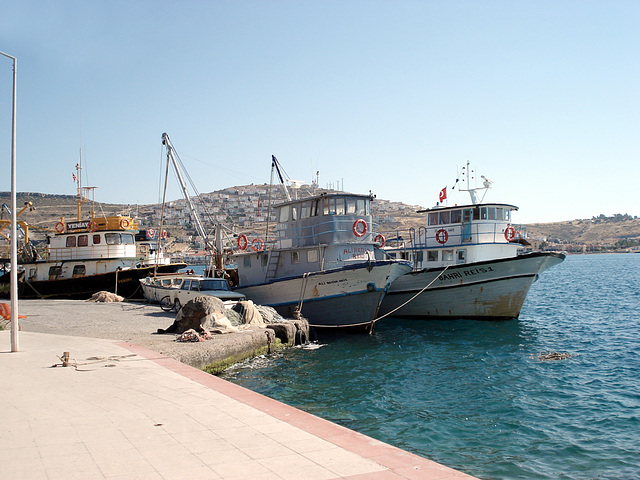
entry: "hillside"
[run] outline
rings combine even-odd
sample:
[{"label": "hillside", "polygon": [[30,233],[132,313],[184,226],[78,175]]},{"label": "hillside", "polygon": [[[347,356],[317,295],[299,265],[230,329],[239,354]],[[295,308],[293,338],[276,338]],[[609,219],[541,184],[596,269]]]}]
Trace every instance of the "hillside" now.
[{"label": "hillside", "polygon": [[[622,249],[640,246],[640,219],[624,215],[608,217],[601,216],[590,219],[584,219],[550,223],[540,223],[525,225],[529,238],[543,242],[547,245],[568,250],[600,250],[604,247]],[[253,210],[254,205],[259,205],[257,198],[261,195],[254,192],[267,186],[233,186],[221,191],[201,195],[205,200],[216,206],[216,216],[219,220],[242,229],[251,228],[252,224],[257,226],[263,223],[255,220],[260,211]],[[17,198],[20,209],[28,201],[32,202],[36,208],[22,214],[21,219],[28,222],[35,238],[52,229],[61,216],[68,219],[75,218],[77,213],[76,197],[71,195],[53,195],[37,193],[19,193]],[[415,213],[418,207],[376,198],[373,208],[380,231],[405,231],[411,227],[417,229],[424,225],[425,215]],[[129,214],[139,219],[142,227],[149,225],[157,215],[158,206],[153,205],[101,204],[95,203],[96,214]],[[184,200],[178,200],[170,203],[181,212],[177,221],[168,221],[167,228],[172,235],[177,236],[190,232],[190,222],[185,220]],[[10,193],[0,191],[0,203],[10,205]],[[5,219],[10,217],[3,208],[0,218]],[[279,194],[274,194],[274,201],[283,200]],[[83,207],[85,214],[90,210],[90,204]],[[304,195],[312,192],[300,191]],[[225,201],[220,201],[220,197],[224,197]]]}]

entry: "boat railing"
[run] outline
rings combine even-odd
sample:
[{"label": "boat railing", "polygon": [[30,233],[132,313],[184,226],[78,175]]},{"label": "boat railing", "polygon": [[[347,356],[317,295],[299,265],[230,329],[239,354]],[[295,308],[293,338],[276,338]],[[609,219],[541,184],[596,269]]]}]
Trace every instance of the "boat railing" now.
[{"label": "boat railing", "polygon": [[467,246],[477,244],[505,243],[527,237],[526,226],[503,223],[475,223],[453,224],[438,226],[420,227],[416,233],[414,229],[403,231],[398,230],[387,235],[387,247],[410,250]]},{"label": "boat railing", "polygon": [[290,223],[279,225],[278,230],[278,239],[275,245],[279,248],[290,248],[305,247],[320,244],[351,243],[373,243],[376,235],[377,224],[371,221],[366,221],[357,217],[327,216],[327,220],[320,223],[306,223],[294,224]]},{"label": "boat railing", "polygon": [[135,245],[127,244],[129,245],[107,245],[93,246],[71,247],[49,247],[46,259],[52,261],[62,261],[86,259],[108,259],[125,257],[128,258],[136,258],[136,250]]}]

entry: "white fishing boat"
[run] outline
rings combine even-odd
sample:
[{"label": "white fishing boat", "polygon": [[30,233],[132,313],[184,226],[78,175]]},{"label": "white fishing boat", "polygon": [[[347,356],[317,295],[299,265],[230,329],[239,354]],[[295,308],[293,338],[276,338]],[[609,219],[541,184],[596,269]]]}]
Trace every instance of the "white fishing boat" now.
[{"label": "white fishing boat", "polygon": [[96,187],[80,187],[80,168],[78,164],[77,217],[75,221],[67,221],[63,218],[56,224],[53,234],[47,236],[46,250],[40,252],[30,243],[26,224],[24,244],[20,253],[20,263],[23,271],[19,279],[18,290],[20,298],[88,298],[98,291],[105,290],[126,297],[137,296],[142,299],[139,280],[154,271],[166,273],[174,272],[187,265],[183,263],[158,265],[147,263],[148,257],[139,256],[134,236],[138,232],[136,219],[126,215],[97,216],[93,208],[88,218],[82,219],[82,203],[90,201],[88,194],[93,192]]},{"label": "white fishing boat", "polygon": [[272,169],[278,172],[288,200],[274,207],[277,221],[277,237],[274,242],[240,235],[237,239],[239,250],[229,257],[229,261],[237,266],[236,290],[258,304],[272,306],[282,315],[289,318],[301,314],[316,328],[346,328],[371,331],[376,320],[380,303],[393,281],[411,270],[411,265],[404,261],[375,258],[376,236],[370,206],[373,196],[342,193],[322,194],[299,200],[292,200],[286,188],[276,159],[272,156]]},{"label": "white fishing boat", "polygon": [[[460,191],[469,192],[472,204],[448,206],[438,205],[434,208],[418,211],[425,214],[427,224],[416,231],[387,233],[389,240],[382,250],[392,258],[406,259],[412,263],[414,269],[394,282],[382,302],[380,313],[403,317],[428,318],[510,319],[518,318],[531,285],[543,271],[562,262],[566,255],[556,252],[525,252],[524,247],[529,245],[524,227],[512,223],[512,214],[519,209],[513,205],[498,203],[482,203],[492,181],[483,177],[482,187],[471,187],[475,174],[470,171],[468,162],[453,188],[461,181]],[[447,199],[446,187],[440,193],[440,203]]]}]

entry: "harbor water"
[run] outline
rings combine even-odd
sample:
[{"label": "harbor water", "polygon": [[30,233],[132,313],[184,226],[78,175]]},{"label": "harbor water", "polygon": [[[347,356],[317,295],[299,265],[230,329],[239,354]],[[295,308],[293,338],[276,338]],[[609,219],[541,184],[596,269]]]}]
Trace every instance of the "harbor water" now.
[{"label": "harbor water", "polygon": [[[569,256],[563,263],[543,273],[533,285],[518,321],[421,321],[391,318],[380,321],[372,335],[324,335],[313,348],[298,348],[247,362],[225,372],[223,378],[351,429],[483,479],[640,479],[640,253]],[[555,352],[569,354],[568,358],[546,361],[542,355]]]}]

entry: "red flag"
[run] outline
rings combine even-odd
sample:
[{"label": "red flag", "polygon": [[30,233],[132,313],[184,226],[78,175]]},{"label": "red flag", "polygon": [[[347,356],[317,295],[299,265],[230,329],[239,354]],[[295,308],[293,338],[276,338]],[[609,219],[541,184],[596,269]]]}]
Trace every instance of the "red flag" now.
[{"label": "red flag", "polygon": [[439,194],[439,201],[442,202],[447,199],[446,187],[442,189]]},{"label": "red flag", "polygon": [[72,174],[73,180],[75,183],[76,179],[76,175],[74,174]]}]

